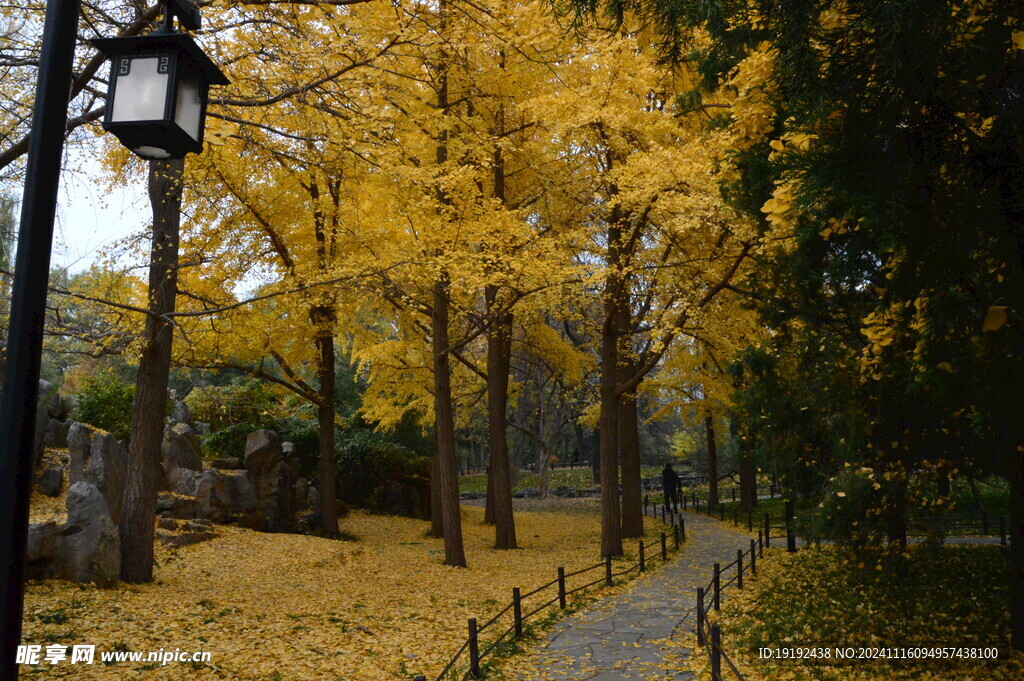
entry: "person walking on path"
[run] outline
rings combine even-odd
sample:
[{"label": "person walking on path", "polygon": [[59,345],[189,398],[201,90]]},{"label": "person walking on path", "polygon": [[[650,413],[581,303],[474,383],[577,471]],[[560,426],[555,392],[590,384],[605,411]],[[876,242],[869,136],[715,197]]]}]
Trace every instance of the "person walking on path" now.
[{"label": "person walking on path", "polygon": [[680,485],[680,479],[677,473],[673,470],[671,462],[667,462],[662,472],[662,480],[666,506],[670,507],[674,514],[678,509],[678,502],[679,496],[678,492]]}]

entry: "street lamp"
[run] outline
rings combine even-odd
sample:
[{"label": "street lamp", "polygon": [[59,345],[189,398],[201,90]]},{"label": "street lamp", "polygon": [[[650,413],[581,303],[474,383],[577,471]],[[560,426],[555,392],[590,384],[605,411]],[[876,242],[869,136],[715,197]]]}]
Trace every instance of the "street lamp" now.
[{"label": "street lamp", "polygon": [[[80,0],[47,0],[27,158],[14,280],[12,289],[5,376],[0,395],[0,679],[11,681],[18,678],[17,648],[20,644],[35,421],[51,249],[80,6]],[[166,6],[162,29],[131,47],[129,38],[95,42],[101,51],[118,61],[112,78],[105,125],[137,154],[149,158],[182,158],[186,153],[201,151],[208,85],[228,83],[225,77],[189,37],[172,30],[175,15],[187,30],[199,29],[199,12],[182,0],[160,0]]]},{"label": "street lamp", "polygon": [[154,160],[182,158],[188,153],[201,151],[209,86],[229,84],[228,79],[189,35],[173,31],[173,16],[188,30],[197,30],[200,25],[199,12],[181,0],[163,0],[166,6],[163,26],[154,33],[145,36],[95,39],[90,42],[112,62],[103,128],[117,136],[126,147],[143,158]]}]

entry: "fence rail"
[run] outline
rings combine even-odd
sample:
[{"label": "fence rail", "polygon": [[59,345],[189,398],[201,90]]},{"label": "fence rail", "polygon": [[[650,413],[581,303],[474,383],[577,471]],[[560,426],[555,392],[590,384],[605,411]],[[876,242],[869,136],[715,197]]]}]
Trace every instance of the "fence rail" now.
[{"label": "fence rail", "polygon": [[[482,661],[510,637],[517,639],[522,637],[526,621],[558,603],[559,610],[567,609],[567,597],[601,584],[612,586],[615,577],[620,577],[635,571],[642,573],[647,570],[648,550],[656,548],[658,557],[664,562],[669,559],[669,546],[678,551],[681,542],[685,540],[685,523],[680,515],[672,514],[671,534],[664,532],[650,542],[638,541],[638,561],[615,572],[610,555],[601,562],[569,572],[562,567],[558,568],[556,578],[524,594],[519,587],[513,589],[511,602],[479,627],[475,617],[467,620],[468,635],[466,640],[449,660],[433,681],[466,681],[480,678]],[[511,611],[513,616],[511,625],[481,647],[481,634],[489,630]],[[523,601],[554,587],[555,594],[532,609],[524,612]],[[567,580],[602,568],[604,572],[599,578],[568,588]],[[418,675],[412,681],[427,681],[426,675]],[[656,518],[657,512],[649,513],[645,503],[644,514]]]}]

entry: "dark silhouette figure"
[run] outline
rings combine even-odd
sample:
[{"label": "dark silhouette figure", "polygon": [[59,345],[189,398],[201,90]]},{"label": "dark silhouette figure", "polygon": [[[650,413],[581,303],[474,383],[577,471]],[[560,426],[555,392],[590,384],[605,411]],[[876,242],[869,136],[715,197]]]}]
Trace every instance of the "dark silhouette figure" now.
[{"label": "dark silhouette figure", "polygon": [[674,513],[678,510],[679,490],[681,484],[679,476],[673,469],[671,463],[666,463],[662,473],[663,490],[665,497],[665,504],[671,508]]}]

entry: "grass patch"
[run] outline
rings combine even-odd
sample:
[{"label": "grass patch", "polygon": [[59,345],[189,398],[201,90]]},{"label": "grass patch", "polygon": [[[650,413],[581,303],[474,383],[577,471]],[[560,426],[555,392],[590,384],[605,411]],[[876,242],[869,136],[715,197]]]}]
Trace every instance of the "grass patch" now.
[{"label": "grass patch", "polygon": [[[760,576],[744,592],[728,591],[718,618],[723,634],[723,647],[748,679],[780,679],[828,681],[855,678],[877,681],[893,679],[929,679],[1009,681],[1024,678],[1024,655],[1010,653],[1009,552],[1005,548],[989,546],[920,547],[910,549],[904,577],[896,577],[838,547],[812,548],[789,554],[776,549],[760,565]],[[931,660],[869,660],[842,666],[831,666],[801,661],[760,661],[757,648],[792,645],[859,647],[954,646],[998,647],[1001,660],[950,662]],[[705,655],[695,655],[694,663],[703,680],[710,677]]]}]

